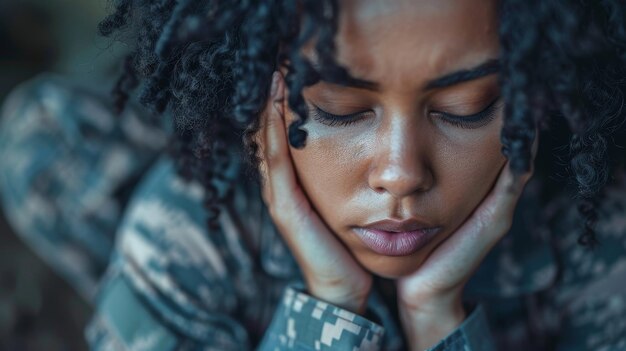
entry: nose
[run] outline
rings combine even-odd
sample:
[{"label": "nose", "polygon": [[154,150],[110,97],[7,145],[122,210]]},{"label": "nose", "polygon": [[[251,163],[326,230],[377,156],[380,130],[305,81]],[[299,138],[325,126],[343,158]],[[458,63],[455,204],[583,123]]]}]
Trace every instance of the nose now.
[{"label": "nose", "polygon": [[430,161],[429,141],[425,131],[421,129],[414,119],[398,118],[393,121],[377,135],[377,140],[368,177],[369,187],[379,193],[388,193],[397,199],[417,193],[428,191],[434,185],[434,177]]}]

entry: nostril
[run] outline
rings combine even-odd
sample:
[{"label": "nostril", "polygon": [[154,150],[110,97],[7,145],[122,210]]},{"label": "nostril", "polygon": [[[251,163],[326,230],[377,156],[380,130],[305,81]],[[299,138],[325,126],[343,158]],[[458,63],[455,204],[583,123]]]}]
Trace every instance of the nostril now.
[{"label": "nostril", "polygon": [[379,194],[382,194],[386,192],[386,189],[382,187],[377,187],[373,188],[374,191]]}]

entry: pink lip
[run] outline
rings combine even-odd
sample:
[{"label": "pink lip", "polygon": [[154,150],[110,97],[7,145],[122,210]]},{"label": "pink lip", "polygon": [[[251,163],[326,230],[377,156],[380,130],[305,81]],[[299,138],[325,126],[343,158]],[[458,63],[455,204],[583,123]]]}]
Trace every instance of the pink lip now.
[{"label": "pink lip", "polygon": [[354,228],[355,233],[364,243],[367,247],[380,254],[390,256],[401,256],[410,255],[428,244],[435,235],[440,231],[441,227],[423,228],[417,230],[396,232],[370,228]]}]

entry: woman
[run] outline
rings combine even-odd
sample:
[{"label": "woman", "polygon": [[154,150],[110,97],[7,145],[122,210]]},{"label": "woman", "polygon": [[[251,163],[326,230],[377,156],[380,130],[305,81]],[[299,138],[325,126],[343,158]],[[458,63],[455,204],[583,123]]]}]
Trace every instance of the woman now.
[{"label": "woman", "polygon": [[[613,283],[626,276],[621,255],[625,250],[623,220],[623,152],[618,146],[624,135],[623,95],[626,88],[626,8],[617,1],[566,3],[551,1],[464,1],[382,2],[372,0],[223,2],[173,1],[146,2],[121,0],[99,29],[107,36],[127,25],[136,36],[136,47],[116,88],[116,109],[122,110],[130,92],[143,80],[141,102],[172,118],[175,129],[170,155],[159,161],[135,193],[117,232],[117,245],[97,301],[98,311],[86,336],[94,349],[333,349],[342,350],[397,349],[470,350],[509,349],[609,349],[623,344],[625,286]],[[569,171],[574,189],[561,184]],[[552,149],[569,145],[569,154]],[[243,167],[242,159],[252,160],[250,168]]]}]

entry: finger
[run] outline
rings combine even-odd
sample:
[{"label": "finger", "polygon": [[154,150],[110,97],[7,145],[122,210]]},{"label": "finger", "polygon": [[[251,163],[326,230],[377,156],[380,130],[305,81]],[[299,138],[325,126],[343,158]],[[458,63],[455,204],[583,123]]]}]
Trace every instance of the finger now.
[{"label": "finger", "polygon": [[259,130],[255,133],[254,137],[254,141],[257,146],[256,152],[256,156],[258,161],[258,168],[262,190],[262,197],[264,202],[267,202],[268,200],[266,192],[267,182],[267,168],[264,155],[265,153],[265,132],[264,127],[267,113],[267,107],[260,116],[260,125]]},{"label": "finger", "polygon": [[259,127],[252,140],[257,144],[256,156],[259,161],[258,167],[262,189],[262,197],[265,203],[268,203],[270,199],[268,197],[269,189],[269,185],[267,180],[268,176],[267,164],[265,155],[266,145],[267,123],[269,114],[273,112],[272,110],[274,105],[277,91],[277,86],[280,73],[276,72],[272,75],[272,80],[269,97],[264,108],[259,117]]},{"label": "finger", "polygon": [[507,185],[507,191],[513,195],[517,194],[521,194],[525,185],[534,173],[535,166],[534,163],[538,151],[539,139],[539,133],[538,128],[535,128],[535,137],[532,144],[531,148],[530,169],[525,173],[518,175],[514,175],[509,181]]},{"label": "finger", "polygon": [[271,209],[277,209],[291,213],[297,217],[308,215],[311,210],[308,200],[298,184],[289,149],[284,119],[284,113],[282,104],[284,97],[284,82],[281,77],[277,84],[277,92],[267,115],[267,122],[265,128],[265,151],[264,156],[267,169],[267,177]]},{"label": "finger", "polygon": [[[510,161],[507,161],[500,173],[495,185],[483,202],[475,211],[482,223],[477,223],[488,226],[497,223],[508,227],[511,223],[515,208],[525,186],[531,178],[534,172],[534,162],[538,148],[538,130],[535,128],[535,136],[531,149],[530,170],[525,173],[519,175],[513,173],[510,167]],[[497,231],[489,231],[487,232],[497,234]],[[497,240],[498,236],[493,239]]]}]

